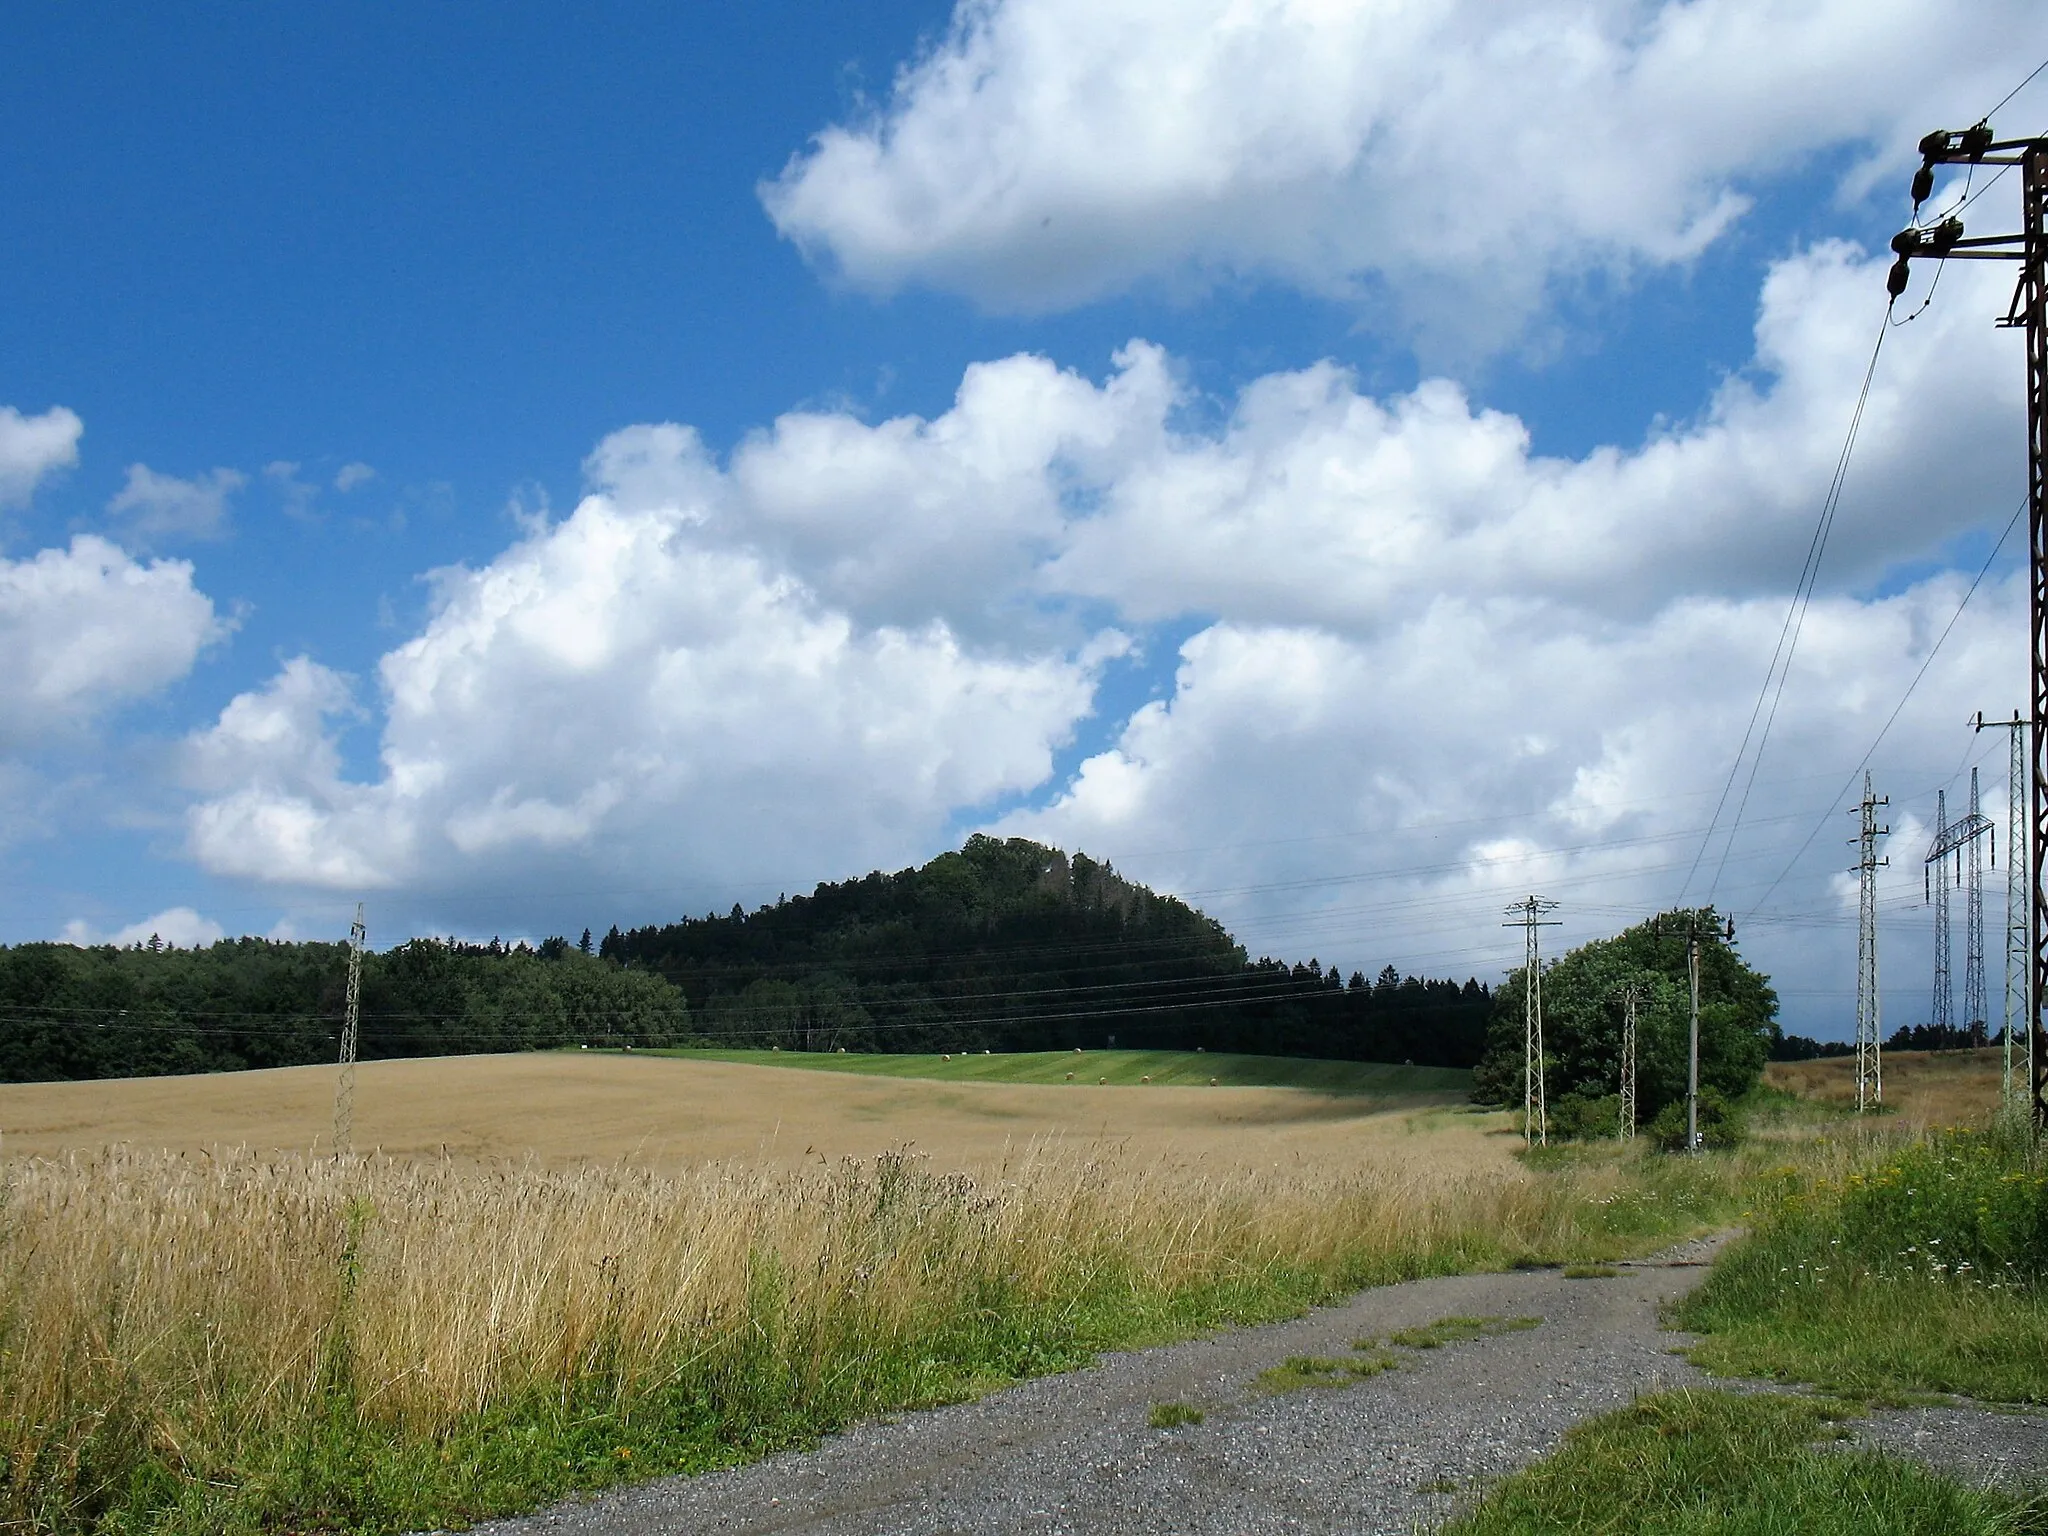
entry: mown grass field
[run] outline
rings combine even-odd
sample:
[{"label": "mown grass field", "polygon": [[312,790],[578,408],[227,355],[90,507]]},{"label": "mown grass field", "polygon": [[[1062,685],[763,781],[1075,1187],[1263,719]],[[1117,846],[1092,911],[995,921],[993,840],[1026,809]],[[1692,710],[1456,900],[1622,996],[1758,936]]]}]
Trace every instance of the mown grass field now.
[{"label": "mown grass field", "polygon": [[1108,1050],[993,1054],[911,1055],[708,1049],[650,1052],[682,1058],[842,1072],[862,1076],[908,1078],[955,1082],[1098,1086],[1201,1086],[1298,1088],[1325,1094],[1362,1094],[1387,1098],[1467,1094],[1472,1079],[1468,1070],[1236,1054],[1175,1051]]}]

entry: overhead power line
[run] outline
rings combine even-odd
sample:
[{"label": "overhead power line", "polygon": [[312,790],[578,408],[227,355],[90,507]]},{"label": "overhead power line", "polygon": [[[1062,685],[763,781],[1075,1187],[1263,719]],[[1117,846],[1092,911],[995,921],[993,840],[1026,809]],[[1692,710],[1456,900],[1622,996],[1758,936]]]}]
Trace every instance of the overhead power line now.
[{"label": "overhead power line", "polygon": [[1879,749],[1932,666],[1948,638],[1992,568],[2022,516],[2028,511],[2028,501],[2022,501],[2009,519],[1998,540],[1935,641],[1848,780],[1744,919],[1749,922],[1801,859],[1821,829],[1828,824],[1854,786],[1856,776],[1867,770]]},{"label": "overhead power line", "polygon": [[1707,897],[1711,903],[1733,847],[1782,698],[1846,479],[1889,321],[1889,306],[1880,324],[1851,417],[1767,671],[1709,825],[1676,900],[1682,904],[1708,848],[1747,756],[1748,772]]}]

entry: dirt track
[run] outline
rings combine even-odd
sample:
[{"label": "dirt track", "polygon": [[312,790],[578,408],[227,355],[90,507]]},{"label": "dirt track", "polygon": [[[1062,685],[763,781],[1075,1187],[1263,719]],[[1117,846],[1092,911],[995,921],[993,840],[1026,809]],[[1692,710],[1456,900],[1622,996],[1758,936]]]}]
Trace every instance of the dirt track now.
[{"label": "dirt track", "polygon": [[[1670,1351],[1685,1340],[1661,1329],[1659,1307],[1701,1279],[1712,1241],[1686,1246],[1603,1279],[1567,1280],[1559,1270],[1438,1278],[1376,1290],[1294,1322],[1103,1359],[1094,1369],[1029,1382],[974,1403],[865,1424],[817,1449],[695,1479],[670,1479],[476,1529],[483,1536],[659,1536],[710,1531],[782,1536],[1024,1536],[1250,1536],[1254,1533],[1400,1533],[1430,1529],[1492,1481],[1549,1453],[1572,1424],[1662,1387],[1716,1383]],[[1858,1439],[1968,1477],[2008,1476],[2048,1466],[2048,1418],[1954,1407],[1881,1415],[1858,1425]],[[1291,1356],[1350,1357],[1354,1342],[1454,1316],[1540,1317],[1538,1327],[1429,1350],[1390,1348],[1398,1367],[1350,1386],[1264,1395],[1257,1375]],[[1165,1431],[1149,1427],[1149,1408],[1161,1401],[1201,1405],[1204,1423]]]},{"label": "dirt track", "polygon": [[[1556,1270],[1439,1278],[1374,1290],[1295,1322],[1108,1358],[1087,1371],[1030,1382],[982,1401],[862,1426],[818,1449],[696,1479],[671,1479],[537,1515],[478,1527],[491,1536],[645,1536],[716,1531],[795,1536],[878,1536],[882,1533],[1088,1533],[1092,1536],[1238,1536],[1267,1532],[1406,1532],[1440,1522],[1457,1496],[1545,1454],[1573,1422],[1624,1403],[1637,1393],[1705,1378],[1668,1350],[1679,1341],[1659,1327],[1658,1306],[1695,1282],[1704,1270],[1653,1263],[1607,1279],[1567,1280]],[[1424,1325],[1449,1315],[1541,1318],[1537,1328],[1428,1350],[1392,1349],[1398,1368],[1350,1386],[1263,1395],[1256,1377],[1289,1356],[1350,1357],[1354,1340]],[[1150,1405],[1168,1400],[1202,1405],[1203,1424],[1164,1431],[1148,1427]],[[1697,1260],[1704,1247],[1670,1257]]]}]

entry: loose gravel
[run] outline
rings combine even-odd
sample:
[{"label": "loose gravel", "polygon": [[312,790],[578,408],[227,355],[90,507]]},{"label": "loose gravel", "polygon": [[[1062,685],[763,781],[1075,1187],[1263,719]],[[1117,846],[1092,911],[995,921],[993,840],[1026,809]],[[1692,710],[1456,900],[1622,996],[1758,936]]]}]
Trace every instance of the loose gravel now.
[{"label": "loose gravel", "polygon": [[[1404,1533],[1435,1528],[1459,1501],[1553,1450],[1569,1426],[1651,1391],[1712,1381],[1673,1352],[1688,1340],[1659,1326],[1659,1308],[1700,1280],[1718,1242],[1707,1239],[1622,1268],[1613,1278],[1567,1279],[1556,1269],[1438,1278],[1372,1290],[1299,1320],[1104,1358],[1087,1370],[1026,1382],[978,1401],[861,1424],[817,1448],[695,1478],[668,1478],[476,1529],[492,1536],[640,1536],[708,1532],[915,1536],[1024,1532],[1127,1536],[1258,1536],[1258,1532]],[[1399,1364],[1372,1377],[1269,1395],[1258,1376],[1292,1356],[1352,1358],[1356,1341],[1423,1326],[1447,1316],[1538,1317],[1539,1326],[1422,1350],[1382,1346]],[[1915,1409],[1920,1418],[1883,1414],[1858,1431],[1937,1464],[1966,1431]],[[1971,1471],[2048,1464],[2039,1421],[1946,1408],[1970,1419],[2025,1425],[1969,1463]],[[1149,1413],[1160,1402],[1201,1408],[1201,1424],[1154,1430]]]}]

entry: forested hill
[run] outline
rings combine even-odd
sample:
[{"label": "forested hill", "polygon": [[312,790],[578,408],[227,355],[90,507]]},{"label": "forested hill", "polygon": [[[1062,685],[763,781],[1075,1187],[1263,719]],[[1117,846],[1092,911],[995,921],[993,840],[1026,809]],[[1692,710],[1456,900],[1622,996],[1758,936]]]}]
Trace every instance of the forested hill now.
[{"label": "forested hill", "polygon": [[795,1048],[899,1051],[1060,1049],[1083,1046],[1171,1047],[1465,1066],[1479,1059],[1491,998],[1479,983],[1404,979],[1389,966],[1374,983],[1317,962],[1252,961],[1220,924],[1179,900],[1125,880],[1106,864],[1023,840],[980,836],[920,868],[833,884],[760,908],[605,935],[599,954],[660,974],[687,994],[694,1031],[718,1040]]},{"label": "forested hill", "polygon": [[[1479,1058],[1491,997],[1478,983],[1404,979],[1389,966],[1372,982],[1333,966],[1249,959],[1222,926],[1184,903],[1124,880],[1107,865],[1021,840],[980,837],[920,868],[837,883],[756,910],[608,933],[595,953],[556,936],[534,946],[421,939],[364,958],[360,1054],[368,1058],[554,1047],[702,1043],[861,1051],[1021,1050],[1109,1044],[1469,1066]],[[88,948],[42,943],[0,948],[0,1081],[222,1070],[333,1061],[345,996],[346,946],[240,938],[186,951],[158,944]]]}]

